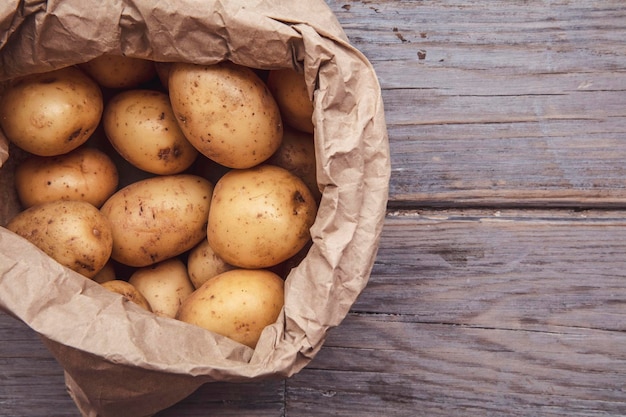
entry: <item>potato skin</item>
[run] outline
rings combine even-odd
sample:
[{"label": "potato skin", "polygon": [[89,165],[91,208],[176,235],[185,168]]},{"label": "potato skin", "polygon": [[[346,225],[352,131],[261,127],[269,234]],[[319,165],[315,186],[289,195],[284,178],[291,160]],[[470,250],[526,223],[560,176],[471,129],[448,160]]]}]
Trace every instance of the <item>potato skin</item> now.
[{"label": "potato skin", "polygon": [[173,64],[169,74],[168,85],[171,104],[180,126],[188,140],[205,156],[220,164],[230,168],[247,168],[260,164],[272,155],[278,147],[282,138],[282,123],[279,109],[267,86],[251,69],[228,62],[208,66],[182,63]]},{"label": "potato skin", "polygon": [[208,222],[207,233],[208,242],[215,252],[227,263],[244,268],[268,268],[286,260],[297,253],[311,238],[309,230],[315,219],[317,206],[311,192],[301,179],[283,168],[271,165],[264,164],[250,169],[228,171],[215,185]]},{"label": "potato skin", "polygon": [[92,277],[93,281],[101,284],[108,281],[116,280],[117,278],[115,266],[110,259],[100,270],[99,272]]},{"label": "potato skin", "polygon": [[149,60],[118,55],[112,55],[106,54],[95,58],[85,63],[80,64],[79,67],[93,78],[100,86],[113,89],[134,88],[152,79],[156,76],[156,70],[153,62]]},{"label": "potato skin", "polygon": [[56,200],[83,200],[99,208],[116,190],[119,180],[119,175],[115,164],[105,153],[94,148],[86,147],[81,147],[63,155],[44,157],[34,155],[29,157],[17,166],[15,172],[15,184],[18,196],[24,208]]},{"label": "potato skin", "polygon": [[142,308],[148,311],[152,312],[152,309],[147,299],[143,295],[140,291],[127,281],[115,279],[116,280],[111,280],[101,283],[101,286],[112,292],[116,293],[121,295],[128,300],[136,304]]},{"label": "potato skin", "polygon": [[279,148],[266,162],[269,164],[276,165],[286,169],[302,179],[312,192],[317,203],[321,201],[321,192],[317,183],[317,174],[314,138],[312,134],[300,131],[285,125],[283,139]]},{"label": "potato skin", "polygon": [[276,321],[284,304],[284,282],[278,275],[266,270],[235,269],[223,273],[210,279],[185,300],[181,305],[176,318],[230,338],[251,348],[255,348],[263,329]]},{"label": "potato skin", "polygon": [[35,155],[46,156],[60,155],[71,151],[86,142],[99,124],[103,109],[103,97],[99,86],[91,79],[76,67],[67,67],[54,71],[26,76],[12,81],[0,99],[0,125],[8,139],[21,148]]},{"label": "potato skin", "polygon": [[314,108],[308,93],[304,75],[291,68],[271,70],[268,75],[267,83],[269,88],[276,100],[281,112],[282,118],[284,123],[298,130],[313,134],[314,128],[312,117]]},{"label": "potato skin", "polygon": [[135,90],[124,91],[115,95],[106,105],[103,114],[103,124],[106,135],[113,146],[122,157],[138,168],[148,172],[160,175],[177,174],[189,168],[196,159],[198,152],[188,141],[179,127],[171,107],[168,95],[162,92],[151,90]]},{"label": "potato skin", "polygon": [[235,267],[227,263],[215,253],[213,249],[211,248],[207,239],[203,239],[200,243],[189,252],[187,259],[187,270],[193,286],[197,289],[209,279],[219,274],[235,268]]},{"label": "potato skin", "polygon": [[192,248],[206,236],[206,227],[213,189],[213,185],[207,180],[198,176],[183,174],[153,177],[133,183],[119,190],[104,203],[101,210],[111,223],[113,235],[113,248],[111,258],[128,266],[143,267],[178,255]]},{"label": "potato skin", "polygon": [[111,226],[107,218],[102,215],[99,210],[89,203],[82,201],[65,201],[59,200],[34,206],[19,213],[7,224],[6,228],[28,240],[59,263],[89,278],[93,277],[102,269],[109,259],[112,249],[112,235]]},{"label": "potato skin", "polygon": [[131,284],[143,295],[150,305],[154,314],[164,317],[174,318],[181,304],[195,289],[190,280],[184,263],[179,258],[171,258],[156,264],[138,269],[131,276],[128,281]]}]

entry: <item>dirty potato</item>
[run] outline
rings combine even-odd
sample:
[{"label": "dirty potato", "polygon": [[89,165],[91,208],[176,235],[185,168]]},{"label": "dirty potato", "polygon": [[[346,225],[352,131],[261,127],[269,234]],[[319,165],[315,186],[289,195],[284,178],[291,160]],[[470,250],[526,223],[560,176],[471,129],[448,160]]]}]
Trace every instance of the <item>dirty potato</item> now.
[{"label": "dirty potato", "polygon": [[211,247],[207,239],[203,239],[203,241],[191,250],[188,255],[187,262],[187,268],[190,279],[195,288],[199,288],[204,282],[213,277],[234,268],[235,267],[227,263],[220,257],[215,252]]},{"label": "dirty potato", "polygon": [[303,73],[301,73],[291,68],[281,69],[269,71],[267,83],[270,90],[275,98],[280,109],[283,121],[285,124],[304,132],[314,133],[314,126],[312,120],[313,112],[314,108],[308,92]]},{"label": "dirty potato", "polygon": [[207,220],[214,186],[208,180],[194,175],[179,174],[177,175],[159,176],[139,181],[120,189],[103,204],[101,211],[110,222],[113,234],[113,246],[111,258],[127,266],[142,267],[176,256],[192,248],[205,238]]},{"label": "dirty potato", "polygon": [[93,133],[100,122],[103,109],[103,99],[101,89],[95,82],[76,67],[68,67],[54,71],[34,74],[13,80],[0,97],[0,126],[9,140],[22,149],[35,155],[48,156],[65,154],[85,143]]},{"label": "dirty potato", "polygon": [[34,206],[21,212],[8,222],[6,228],[25,238],[59,263],[89,278],[93,277],[102,269],[109,259],[112,249],[112,233],[111,226],[107,218],[101,214],[97,208],[87,202],[74,200],[68,201],[59,200]]},{"label": "dirty potato", "polygon": [[198,151],[189,142],[180,129],[174,116],[167,94],[158,91],[133,89],[121,92],[114,96],[105,107],[103,115],[103,125],[106,136],[119,154],[129,162],[138,168],[148,172],[160,175],[176,174],[188,169],[198,156]]},{"label": "dirty potato", "polygon": [[45,157],[33,155],[27,158],[16,167],[15,174],[15,185],[18,196],[24,208],[56,200],[83,200],[99,208],[116,190],[119,179],[117,168],[109,156],[97,149],[88,147],[81,147],[63,155]]},{"label": "dirty potato", "polygon": [[106,54],[95,58],[85,63],[80,64],[79,67],[87,73],[102,87],[114,89],[127,89],[136,87],[156,77],[156,70],[152,61],[143,59],[117,55]]},{"label": "dirty potato", "polygon": [[304,132],[285,126],[283,139],[279,148],[267,161],[268,164],[276,165],[286,169],[302,179],[309,188],[313,194],[315,199],[318,204],[321,199],[321,192],[317,183],[315,146],[313,135],[309,133]]},{"label": "dirty potato", "polygon": [[98,273],[93,276],[92,279],[93,281],[101,284],[105,282],[110,281],[117,279],[116,271],[113,263],[110,259]]},{"label": "dirty potato", "polygon": [[101,286],[112,292],[122,295],[126,299],[136,304],[142,308],[148,311],[152,311],[151,307],[149,303],[146,299],[133,285],[126,281],[125,280],[114,280],[110,280],[102,283]]},{"label": "dirty potato", "polygon": [[278,147],[282,138],[282,124],[278,106],[264,82],[251,69],[228,62],[212,65],[201,65],[181,63],[173,64],[170,69],[168,84],[172,107],[182,130],[189,141],[205,156],[222,165],[232,168],[247,168],[260,164],[272,155]]},{"label": "dirty potato", "polygon": [[215,252],[227,263],[244,268],[268,268],[286,260],[300,251],[310,239],[310,228],[315,220],[317,205],[309,189],[301,179],[283,168],[266,164],[252,168],[228,171],[215,185],[208,222],[207,233],[208,242]]},{"label": "dirty potato", "polygon": [[199,326],[213,332],[227,337],[255,349],[262,332],[265,327],[274,323],[277,319],[284,304],[284,282],[278,275],[266,270],[233,269],[210,279],[185,300],[181,305],[176,318],[182,321]]},{"label": "dirty potato", "polygon": [[140,268],[131,275],[128,282],[134,286],[147,300],[155,314],[164,317],[174,318],[181,304],[195,289],[190,281],[185,264],[179,258],[171,258],[169,259],[147,267]]}]

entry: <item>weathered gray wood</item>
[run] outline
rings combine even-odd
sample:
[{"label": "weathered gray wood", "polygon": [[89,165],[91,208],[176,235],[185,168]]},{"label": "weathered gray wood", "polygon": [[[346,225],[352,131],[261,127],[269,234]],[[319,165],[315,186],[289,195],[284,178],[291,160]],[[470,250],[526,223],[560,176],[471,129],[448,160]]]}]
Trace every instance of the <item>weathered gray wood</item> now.
[{"label": "weathered gray wood", "polygon": [[256,382],[236,384],[222,383],[207,384],[202,386],[193,394],[184,400],[164,411],[158,413],[153,417],[186,417],[227,416],[238,417],[245,416],[276,417],[285,415],[285,381],[262,381]]},{"label": "weathered gray wood", "polygon": [[339,331],[333,333],[325,348],[307,368],[290,380],[287,386],[287,416],[354,416],[356,411],[361,416],[474,416],[623,416],[626,412],[626,395],[623,390],[626,369],[623,348],[626,338],[623,332],[607,332],[570,328],[555,332],[491,329],[445,324],[403,322],[392,316],[352,316],[347,318]]},{"label": "weathered gray wood", "polygon": [[478,415],[501,416],[622,416],[626,414],[626,276],[622,260],[626,247],[623,238],[626,229],[625,212],[590,216],[579,213],[539,213],[531,212],[457,213],[404,213],[388,217],[379,255],[370,283],[343,324],[332,332],[322,352],[305,370],[287,383],[287,416],[355,415],[366,416],[455,416]]},{"label": "weathered gray wood", "polygon": [[622,139],[626,132],[626,44],[621,40],[626,38],[626,11],[620,1],[567,1],[553,2],[537,1],[451,2],[429,1],[329,1],[352,43],[370,59],[381,81],[392,150],[392,182],[390,191],[392,203],[417,204],[428,206],[625,206],[626,191],[623,181],[626,144]]},{"label": "weathered gray wood", "polygon": [[626,270],[623,266],[623,258],[626,251],[626,212],[613,212],[611,217],[582,217],[577,213],[558,218],[533,212],[529,216],[503,211],[495,214],[465,215],[438,213],[388,218],[373,273],[367,288],[353,307],[353,311],[372,313],[408,315],[421,322],[448,323],[492,328],[555,331],[562,327],[583,327],[601,330],[626,331]]},{"label": "weathered gray wood", "polygon": [[8,417],[32,417],[36,416],[65,417],[76,417],[80,416],[73,402],[66,392],[64,383],[63,370],[41,343],[39,337],[22,323],[0,311],[0,379],[0,415]]}]

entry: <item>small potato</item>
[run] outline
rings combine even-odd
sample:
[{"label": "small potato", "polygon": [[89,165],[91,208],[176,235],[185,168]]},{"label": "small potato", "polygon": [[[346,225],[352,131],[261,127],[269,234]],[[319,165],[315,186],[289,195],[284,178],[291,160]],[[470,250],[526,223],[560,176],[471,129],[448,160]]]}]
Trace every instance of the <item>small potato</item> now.
[{"label": "small potato", "polygon": [[110,281],[117,279],[115,267],[111,261],[109,260],[99,272],[94,276],[92,278],[93,281],[101,284],[105,282]]},{"label": "small potato", "polygon": [[91,76],[97,83],[103,87],[115,89],[123,89],[134,88],[155,78],[156,74],[156,70],[152,61],[143,59],[117,55],[110,55],[106,54],[95,58],[78,66]]},{"label": "small potato", "polygon": [[171,104],[182,131],[190,142],[205,156],[222,165],[232,168],[248,168],[259,164],[271,156],[279,146],[282,138],[282,124],[278,106],[264,82],[249,68],[226,62],[207,66],[182,63],[173,64],[170,70],[168,82]]},{"label": "small potato", "polygon": [[199,326],[213,332],[230,338],[251,348],[255,348],[263,329],[276,321],[284,304],[284,282],[278,275],[266,270],[255,270],[235,269],[223,273],[209,280],[186,299],[180,307],[176,318],[182,321]]},{"label": "small potato", "polygon": [[0,98],[0,126],[9,140],[22,149],[35,155],[50,156],[65,154],[85,143],[95,130],[100,121],[103,109],[103,99],[101,89],[95,82],[76,67],[68,67],[58,70],[26,76],[12,81]]},{"label": "small potato", "polygon": [[244,268],[267,268],[284,261],[297,253],[311,238],[309,230],[315,220],[317,205],[309,189],[300,178],[281,167],[263,164],[259,166],[243,170],[232,170],[225,174],[215,185],[208,221],[207,238],[211,247],[227,263]]},{"label": "small potato", "polygon": [[150,305],[154,313],[160,316],[174,318],[182,302],[195,290],[189,278],[185,264],[177,258],[171,258],[162,262],[139,269],[132,274],[128,281],[131,284],[143,295]]},{"label": "small potato", "polygon": [[275,98],[280,109],[283,121],[285,124],[304,132],[310,133],[314,133],[314,126],[312,121],[313,111],[313,105],[310,98],[305,81],[304,75],[290,68],[284,69],[273,70],[269,72],[267,83],[270,90]]},{"label": "small potato", "polygon": [[22,205],[26,208],[46,202],[58,200],[83,200],[99,208],[117,189],[119,177],[116,165],[105,153],[94,148],[86,147],[81,147],[63,155],[44,157],[32,155],[17,166],[15,172],[15,184],[17,193]]},{"label": "small potato", "polygon": [[198,151],[189,142],[180,129],[176,120],[167,94],[152,90],[128,90],[117,94],[106,104],[103,115],[103,126],[107,137],[113,146],[122,157],[138,168],[148,172],[160,175],[177,174],[190,167],[198,155]]},{"label": "small potato", "polygon": [[213,189],[213,185],[207,180],[198,176],[180,174],[174,175],[153,177],[128,185],[115,193],[101,206],[101,211],[111,223],[113,238],[112,258],[125,265],[139,267],[147,266],[181,254],[197,245],[206,235],[206,227]]},{"label": "small potato", "polygon": [[205,239],[190,251],[187,260],[187,268],[190,280],[196,289],[209,279],[223,272],[233,269],[235,267],[227,263],[215,253],[208,243],[208,240]]},{"label": "small potato", "polygon": [[321,192],[317,183],[316,168],[316,160],[314,139],[312,134],[304,132],[285,126],[283,138],[281,145],[277,151],[267,161],[268,164],[276,165],[284,168],[291,172],[303,180],[307,185],[313,194],[315,199],[318,204],[321,199]]},{"label": "small potato", "polygon": [[126,281],[120,280],[111,280],[103,283],[100,285],[110,291],[121,295],[128,300],[136,304],[142,308],[148,311],[152,311],[151,307],[149,303],[146,299],[133,285]]},{"label": "small potato", "polygon": [[61,264],[89,278],[93,277],[102,269],[109,259],[112,249],[112,235],[111,226],[107,218],[102,215],[99,210],[89,203],[82,201],[64,201],[60,200],[31,207],[23,211],[9,221],[6,228],[23,237]]}]

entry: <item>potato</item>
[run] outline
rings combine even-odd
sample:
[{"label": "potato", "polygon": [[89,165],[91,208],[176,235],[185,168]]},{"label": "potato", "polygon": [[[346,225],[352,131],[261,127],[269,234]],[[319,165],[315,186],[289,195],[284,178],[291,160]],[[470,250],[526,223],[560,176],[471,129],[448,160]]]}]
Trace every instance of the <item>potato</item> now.
[{"label": "potato", "polygon": [[278,275],[266,270],[233,269],[210,279],[185,300],[181,305],[176,318],[182,321],[199,326],[213,332],[230,338],[251,348],[255,348],[263,329],[276,321],[284,304],[284,282]]},{"label": "potato", "polygon": [[282,124],[278,107],[266,85],[251,69],[228,62],[208,66],[180,63],[172,64],[168,81],[171,104],[180,126],[188,140],[205,156],[222,165],[232,168],[248,168],[259,164],[271,156],[279,146],[282,138]]},{"label": "potato", "polygon": [[143,267],[176,256],[192,248],[206,237],[206,227],[213,189],[212,183],[198,176],[183,174],[149,178],[129,185],[119,190],[106,201],[100,209],[112,225],[113,241],[112,258],[126,266]]},{"label": "potato", "polygon": [[198,155],[198,151],[188,141],[180,129],[172,111],[168,95],[159,91],[134,89],[123,91],[112,98],[105,107],[103,115],[103,125],[106,136],[116,150],[122,157],[135,166],[145,171],[160,175],[177,174],[190,167]]},{"label": "potato", "polygon": [[148,311],[152,311],[151,307],[149,303],[146,299],[133,285],[126,281],[120,280],[111,280],[103,283],[100,285],[110,291],[121,295],[128,300],[136,304],[142,308]]},{"label": "potato", "polygon": [[4,92],[0,100],[0,126],[9,140],[22,149],[33,154],[44,156],[60,155],[71,151],[86,142],[99,124],[103,109],[103,97],[99,86],[91,79],[76,67],[67,67],[59,70],[26,76],[12,81]]},{"label": "potato", "polygon": [[191,282],[196,289],[209,279],[223,272],[233,269],[235,267],[227,263],[215,253],[209,244],[208,240],[206,238],[189,252],[187,260],[187,269]]},{"label": "potato", "polygon": [[103,152],[94,148],[86,147],[81,147],[63,155],[45,157],[33,155],[24,160],[15,169],[15,184],[17,193],[22,205],[26,208],[46,202],[58,200],[83,200],[99,208],[116,190],[119,179],[117,168],[111,159]]},{"label": "potato", "polygon": [[234,169],[225,174],[215,185],[208,221],[207,238],[210,245],[217,254],[229,264],[245,268],[266,268],[277,264],[296,254],[307,242],[310,238],[309,230],[315,219],[317,206],[309,189],[300,178],[281,167],[264,164],[256,167],[242,170]]},{"label": "potato", "polygon": [[298,130],[309,133],[314,133],[314,126],[312,121],[313,111],[313,105],[309,95],[303,74],[292,69],[283,69],[273,70],[269,72],[267,82],[268,86],[274,97],[280,109],[282,117],[284,123]]},{"label": "potato", "polygon": [[103,87],[115,89],[124,89],[135,88],[141,84],[149,81],[156,77],[156,71],[153,61],[125,56],[107,54],[95,58],[85,63],[79,65],[79,67],[91,76],[97,83]]},{"label": "potato", "polygon": [[309,188],[318,204],[321,199],[321,192],[317,183],[315,147],[313,135],[309,133],[304,132],[285,126],[283,139],[279,148],[266,162],[270,164],[279,166],[288,170],[303,180]]},{"label": "potato", "polygon": [[93,276],[92,279],[93,281],[101,284],[108,281],[112,281],[117,279],[115,267],[110,259],[98,273]]},{"label": "potato", "polygon": [[131,276],[128,281],[131,284],[143,295],[150,305],[154,313],[160,316],[174,318],[182,302],[195,290],[189,278],[185,264],[179,258],[171,258],[153,265],[141,268],[134,272]]},{"label": "potato", "polygon": [[109,259],[112,249],[112,235],[111,226],[107,218],[102,215],[97,208],[87,202],[74,200],[68,201],[59,200],[31,207],[21,212],[8,222],[6,228],[23,237],[61,264],[89,278],[93,277],[102,269]]}]

